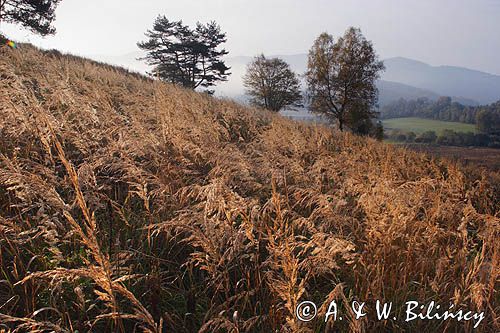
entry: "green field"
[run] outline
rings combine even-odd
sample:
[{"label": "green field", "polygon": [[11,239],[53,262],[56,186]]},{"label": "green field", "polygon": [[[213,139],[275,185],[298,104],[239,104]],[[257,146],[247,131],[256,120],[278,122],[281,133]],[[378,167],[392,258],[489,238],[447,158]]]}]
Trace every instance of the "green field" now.
[{"label": "green field", "polygon": [[398,129],[404,132],[408,132],[412,131],[417,134],[422,133],[426,131],[435,131],[439,135],[442,131],[447,129],[452,130],[456,132],[471,132],[476,133],[476,129],[475,125],[456,122],[448,122],[436,120],[419,118],[411,117],[405,118],[395,118],[391,119],[383,120],[383,125],[385,130],[389,130]]}]

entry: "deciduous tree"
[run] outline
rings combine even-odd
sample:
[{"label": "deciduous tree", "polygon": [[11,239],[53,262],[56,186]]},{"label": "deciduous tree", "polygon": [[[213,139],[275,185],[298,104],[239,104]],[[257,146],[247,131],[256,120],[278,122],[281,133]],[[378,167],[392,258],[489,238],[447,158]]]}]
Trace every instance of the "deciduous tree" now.
[{"label": "deciduous tree", "polygon": [[333,36],[326,33],[321,34],[314,43],[309,53],[308,66],[306,77],[310,102],[310,109],[314,112],[324,115],[332,121],[337,121],[340,130],[347,126],[356,132],[366,134],[367,129],[372,126],[371,121],[376,115],[374,108],[378,99],[378,91],[375,83],[384,67],[383,62],[380,62],[371,42],[364,37],[359,29],[350,27],[345,34],[335,42]]},{"label": "deciduous tree", "polygon": [[289,107],[297,107],[302,106],[302,96],[300,88],[300,81],[297,75],[291,69],[288,63],[281,59],[277,58],[268,59],[264,55],[260,55],[253,60],[247,67],[247,71],[243,78],[247,93],[251,98],[251,104],[274,111],[279,111],[284,108]]}]

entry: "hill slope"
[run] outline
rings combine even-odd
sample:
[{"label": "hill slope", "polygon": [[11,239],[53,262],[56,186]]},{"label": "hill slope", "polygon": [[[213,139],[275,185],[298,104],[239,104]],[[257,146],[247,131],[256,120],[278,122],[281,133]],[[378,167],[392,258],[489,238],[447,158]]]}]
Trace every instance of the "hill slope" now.
[{"label": "hill slope", "polygon": [[[14,330],[129,332],[137,329],[149,332],[275,332],[317,331],[324,325],[322,317],[303,325],[294,314],[296,305],[306,299],[327,306],[330,300],[351,301],[355,298],[372,303],[376,299],[394,302],[396,321],[354,320],[349,312],[335,325],[342,331],[419,330],[429,332],[444,329],[439,321],[404,321],[404,302],[433,300],[446,306],[452,300],[460,307],[486,313],[477,331],[492,332],[499,330],[494,318],[498,315],[499,222],[497,193],[484,176],[472,181],[454,165],[367,139],[333,132],[328,128],[297,123],[264,111],[256,110],[156,82],[110,67],[53,52],[43,53],[27,45],[17,50],[0,48],[0,264],[2,279],[0,286],[0,323]],[[449,330],[471,331],[473,322],[446,321]]]}]

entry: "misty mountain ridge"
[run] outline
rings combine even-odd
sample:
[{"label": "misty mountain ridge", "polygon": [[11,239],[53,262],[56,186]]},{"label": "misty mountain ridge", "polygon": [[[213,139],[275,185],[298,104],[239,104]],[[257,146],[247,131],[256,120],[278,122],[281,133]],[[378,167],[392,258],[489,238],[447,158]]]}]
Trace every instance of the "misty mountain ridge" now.
[{"label": "misty mountain ridge", "polygon": [[[378,105],[383,106],[389,104],[402,98],[406,100],[414,100],[420,98],[428,98],[429,100],[436,101],[441,95],[433,91],[412,86],[397,82],[382,80],[380,80],[376,83],[379,90],[379,100]],[[450,96],[454,102],[469,106],[476,106],[480,104],[479,102],[473,99],[454,96]]]},{"label": "misty mountain ridge", "polygon": [[454,66],[432,66],[422,62],[402,57],[385,59],[386,70],[382,77],[384,80],[396,82],[432,91],[442,96],[458,96],[469,99],[475,100],[481,104],[490,104],[500,99],[500,76],[476,70]]}]

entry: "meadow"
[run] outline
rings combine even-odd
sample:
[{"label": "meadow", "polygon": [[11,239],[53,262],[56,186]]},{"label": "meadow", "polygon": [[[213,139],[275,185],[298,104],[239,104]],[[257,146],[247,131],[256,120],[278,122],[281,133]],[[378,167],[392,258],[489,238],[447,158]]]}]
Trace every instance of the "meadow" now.
[{"label": "meadow", "polygon": [[456,122],[448,122],[436,120],[412,117],[406,117],[402,118],[395,118],[383,120],[384,130],[400,130],[404,132],[413,132],[416,134],[420,134],[426,131],[434,131],[438,135],[444,130],[452,130],[456,132],[469,132],[476,133],[477,131],[475,125],[471,124],[462,123]]},{"label": "meadow", "polygon": [[[493,173],[476,169],[464,171],[461,165],[322,126],[295,122],[268,111],[250,108],[152,80],[120,69],[52,51],[44,52],[25,44],[14,50],[0,46],[0,297],[0,332],[425,332],[499,332],[500,207],[498,185]],[[475,331],[471,321],[404,320],[404,303],[410,300],[438,303],[485,314],[485,319]],[[344,320],[324,322],[323,318],[332,299],[345,304],[362,299],[373,314],[375,300],[392,301],[395,320],[376,320],[369,316],[357,319],[352,312],[342,307]],[[308,322],[299,321],[295,309],[305,299],[318,304],[318,317]]]}]

